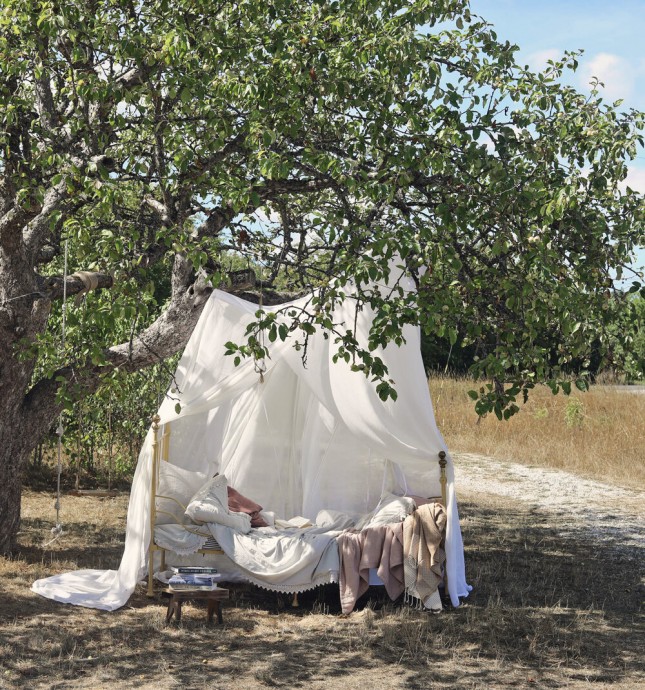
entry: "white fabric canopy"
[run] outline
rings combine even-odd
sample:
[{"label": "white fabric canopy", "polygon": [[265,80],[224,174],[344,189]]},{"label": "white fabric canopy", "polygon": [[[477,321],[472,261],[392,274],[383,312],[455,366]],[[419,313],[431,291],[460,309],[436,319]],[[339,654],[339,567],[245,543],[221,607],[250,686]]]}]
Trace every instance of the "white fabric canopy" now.
[{"label": "white fabric canopy", "polygon": [[[212,474],[218,471],[225,474],[231,486],[281,517],[304,516],[312,519],[323,508],[363,514],[375,507],[383,490],[426,496],[440,496],[438,452],[447,450],[436,425],[420,351],[419,329],[404,327],[405,345],[392,345],[376,353],[386,365],[399,397],[396,401],[380,401],[374,384],[343,361],[331,362],[337,346],[319,331],[308,338],[306,367],[291,340],[270,342],[263,383],[251,359],[235,367],[233,357],[224,355],[226,341],[245,343],[245,329],[259,307],[217,290],[210,298],[179,362],[175,385],[160,408],[161,423],[171,422],[169,461],[184,468]],[[33,591],[61,602],[108,610],[123,606],[144,574],[150,534],[149,505],[152,435],[150,430],[142,448],[133,481],[127,521],[125,550],[119,571],[84,570],[35,581]],[[446,546],[448,587],[453,605],[468,594],[451,455],[447,456],[448,493]],[[359,342],[366,342],[373,316],[367,306],[355,314],[355,302],[348,298],[335,312],[334,321],[356,326]],[[307,298],[281,307],[297,309],[307,306]],[[181,413],[174,410],[179,401]]]}]

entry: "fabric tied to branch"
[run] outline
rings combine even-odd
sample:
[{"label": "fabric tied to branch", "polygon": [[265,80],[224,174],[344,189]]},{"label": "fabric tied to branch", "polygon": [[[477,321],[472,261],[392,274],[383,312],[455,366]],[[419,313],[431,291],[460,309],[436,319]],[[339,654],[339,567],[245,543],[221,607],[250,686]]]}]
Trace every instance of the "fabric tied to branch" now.
[{"label": "fabric tied to branch", "polygon": [[75,297],[75,305],[78,306],[80,305],[84,296],[90,291],[98,288],[99,282],[98,274],[94,272],[84,271],[79,271],[72,274],[71,278],[75,278],[81,281],[84,287]]}]

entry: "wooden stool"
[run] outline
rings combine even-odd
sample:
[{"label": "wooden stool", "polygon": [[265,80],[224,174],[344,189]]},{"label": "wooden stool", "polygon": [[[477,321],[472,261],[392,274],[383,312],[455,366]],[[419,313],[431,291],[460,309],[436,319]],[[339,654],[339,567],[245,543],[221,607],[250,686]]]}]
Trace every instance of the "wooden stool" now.
[{"label": "wooden stool", "polygon": [[208,624],[213,622],[213,613],[217,614],[218,623],[222,625],[223,621],[220,605],[220,601],[224,600],[229,598],[229,590],[218,587],[212,590],[172,590],[169,588],[162,590],[170,595],[166,618],[167,625],[175,614],[176,621],[181,622],[181,606],[184,601],[201,599],[208,601],[207,616]]}]

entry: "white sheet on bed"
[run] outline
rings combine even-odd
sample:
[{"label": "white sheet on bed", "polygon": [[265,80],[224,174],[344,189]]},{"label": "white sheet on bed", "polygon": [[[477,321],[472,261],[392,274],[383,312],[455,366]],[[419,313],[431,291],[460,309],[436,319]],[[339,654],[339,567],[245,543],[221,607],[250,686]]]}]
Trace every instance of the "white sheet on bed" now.
[{"label": "white sheet on bed", "polygon": [[158,546],[173,552],[179,555],[189,555],[193,554],[204,547],[209,537],[207,530],[203,527],[194,526],[192,529],[188,526],[180,525],[160,525],[155,527],[155,541]]},{"label": "white sheet on bed", "polygon": [[336,537],[340,532],[318,527],[299,529],[276,530],[272,528],[259,528],[245,534],[219,524],[209,523],[209,527],[223,550],[237,565],[242,575],[252,583],[273,591],[284,592],[303,592],[319,585],[338,581],[339,559]]}]

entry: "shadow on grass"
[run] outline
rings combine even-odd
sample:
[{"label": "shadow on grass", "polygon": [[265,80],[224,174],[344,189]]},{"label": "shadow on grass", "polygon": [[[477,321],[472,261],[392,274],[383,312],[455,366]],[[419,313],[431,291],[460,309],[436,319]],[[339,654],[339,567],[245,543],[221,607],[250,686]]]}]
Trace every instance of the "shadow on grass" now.
[{"label": "shadow on grass", "polygon": [[[562,536],[551,518],[523,507],[478,504],[461,504],[468,573],[474,590],[461,607],[437,616],[386,603],[381,589],[371,589],[359,603],[364,609],[347,617],[339,615],[337,587],[329,586],[300,595],[301,607],[292,610],[290,597],[243,585],[231,586],[231,600],[224,605],[224,626],[206,626],[204,606],[186,605],[181,626],[164,627],[165,602],[159,597],[150,601],[138,590],[124,609],[109,613],[61,605],[31,594],[25,586],[10,585],[10,611],[4,610],[0,627],[0,667],[17,686],[65,688],[73,678],[85,678],[92,687],[124,684],[137,689],[156,679],[161,687],[357,687],[537,687],[562,687],[576,683],[589,685],[638,682],[643,679],[642,651],[643,629],[640,613],[642,565],[638,551],[615,550],[610,545],[594,546],[583,537]],[[99,550],[105,563],[120,555],[121,546],[98,547],[57,552],[56,558],[76,558],[77,567],[96,567]],[[40,563],[49,554],[32,546],[19,554],[24,563]],[[122,538],[109,528],[102,535],[109,544]]]}]

